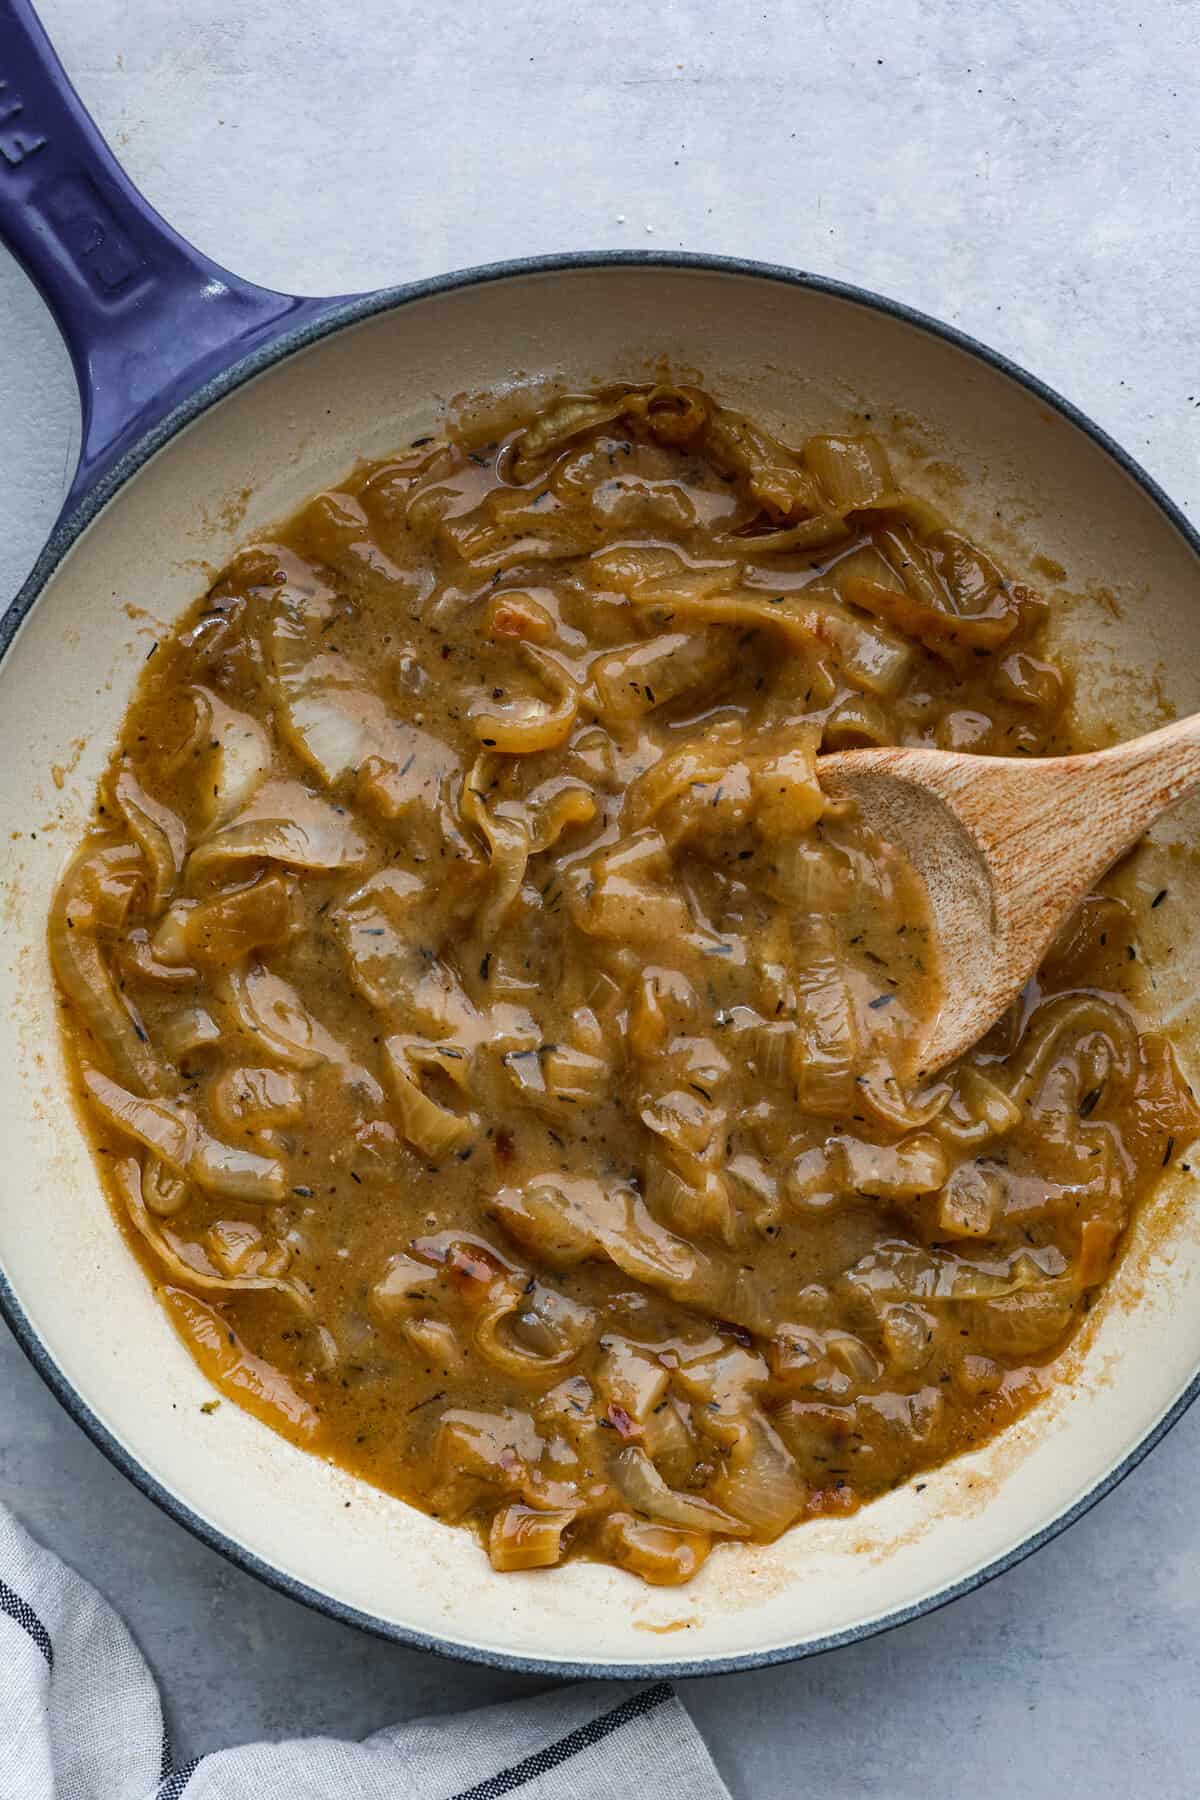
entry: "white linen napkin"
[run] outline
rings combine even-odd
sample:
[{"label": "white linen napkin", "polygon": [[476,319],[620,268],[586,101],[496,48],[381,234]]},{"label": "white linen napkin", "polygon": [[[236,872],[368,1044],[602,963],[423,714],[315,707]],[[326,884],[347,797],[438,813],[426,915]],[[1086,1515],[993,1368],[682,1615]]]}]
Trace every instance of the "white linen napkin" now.
[{"label": "white linen napkin", "polygon": [[378,1733],[360,1743],[317,1738],[242,1746],[174,1766],[155,1684],[128,1631],[105,1601],[78,1575],[33,1541],[7,1510],[0,1506],[0,1800],[351,1800],[527,1800],[730,1800],[699,1735],[669,1684],[592,1684],[563,1687],[533,1700],[415,1722]]}]

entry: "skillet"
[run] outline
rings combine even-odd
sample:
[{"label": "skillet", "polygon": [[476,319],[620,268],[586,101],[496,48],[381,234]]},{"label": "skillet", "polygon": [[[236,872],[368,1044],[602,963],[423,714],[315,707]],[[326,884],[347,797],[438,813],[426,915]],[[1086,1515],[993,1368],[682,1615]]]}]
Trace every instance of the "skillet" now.
[{"label": "skillet", "polygon": [[[1072,1381],[1006,1435],[848,1520],[815,1522],[776,1543],[718,1554],[687,1590],[645,1590],[612,1568],[574,1563],[554,1575],[493,1576],[474,1542],[293,1447],[232,1406],[201,1416],[210,1388],[175,1337],[114,1226],[69,1104],[43,932],[49,892],[85,817],[145,652],[237,545],[353,464],[437,428],[458,395],[549,382],[574,387],[644,375],[662,357],[789,436],[837,425],[861,407],[898,426],[932,498],[944,484],[957,517],[1021,573],[1051,586],[1058,650],[1077,667],[1079,712],[1091,729],[1124,735],[1200,705],[1200,616],[1193,605],[1200,539],[1144,472],[1076,409],[990,350],[894,302],[799,271],[713,257],[600,253],[503,263],[353,298],[297,298],[244,283],[181,239],[130,186],[82,108],[26,0],[0,0],[0,234],[39,285],[67,342],[80,387],[82,428],[79,463],[51,539],[0,624],[0,840],[7,848],[0,960],[0,1142],[0,1308],[29,1357],[71,1414],[140,1489],[230,1560],[335,1617],[446,1654],[552,1675],[702,1674],[802,1656],[898,1624],[975,1587],[1053,1537],[1119,1481],[1179,1417],[1200,1386],[1200,1225],[1187,1206],[1190,1177],[1176,1164],[1072,1356]],[[1144,915],[1139,942],[1186,1066],[1196,1064],[1200,1028],[1200,810],[1177,813],[1146,852],[1134,881],[1150,894],[1169,883],[1174,905]]]}]

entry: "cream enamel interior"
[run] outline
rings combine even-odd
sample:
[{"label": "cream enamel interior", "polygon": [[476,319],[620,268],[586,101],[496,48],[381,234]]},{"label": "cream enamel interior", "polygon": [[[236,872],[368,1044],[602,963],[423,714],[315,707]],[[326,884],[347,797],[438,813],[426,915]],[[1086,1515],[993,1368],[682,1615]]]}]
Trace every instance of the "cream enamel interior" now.
[{"label": "cream enamel interior", "polygon": [[[0,1102],[6,1157],[0,1180],[0,1262],[26,1315],[71,1388],[144,1469],[201,1519],[276,1570],[383,1623],[476,1652],[573,1664],[678,1664],[768,1653],[862,1627],[953,1587],[1050,1524],[1124,1461],[1200,1369],[1200,1218],[1163,1193],[1084,1338],[1075,1383],[984,1450],[845,1520],[809,1524],[767,1548],[722,1550],[686,1590],[650,1590],[606,1566],[576,1562],[552,1575],[495,1576],[475,1542],[301,1452],[229,1404],[203,1415],[211,1390],[169,1327],[111,1219],[65,1093],[43,930],[50,889],[88,814],[95,785],[146,650],[236,546],[362,456],[379,455],[435,426],[459,398],[521,382],[638,379],[663,356],[790,437],[837,425],[848,408],[867,405],[884,430],[895,420],[928,492],[967,477],[953,509],[982,542],[1054,594],[1087,722],[1115,737],[1200,706],[1200,611],[1194,605],[1197,557],[1144,491],[1088,436],[1000,371],[909,323],[841,298],[752,276],[688,269],[612,267],[521,275],[432,295],[344,331],[283,362],[200,417],[116,496],[53,576],[0,669],[0,829],[9,854],[0,984],[8,1079]],[[1150,894],[1169,880],[1173,904],[1148,917],[1141,944],[1188,1065],[1198,1063],[1200,927],[1183,939],[1188,912],[1200,919],[1200,812],[1175,814],[1129,879]],[[1024,563],[1030,545],[1068,571],[1060,591]]]}]

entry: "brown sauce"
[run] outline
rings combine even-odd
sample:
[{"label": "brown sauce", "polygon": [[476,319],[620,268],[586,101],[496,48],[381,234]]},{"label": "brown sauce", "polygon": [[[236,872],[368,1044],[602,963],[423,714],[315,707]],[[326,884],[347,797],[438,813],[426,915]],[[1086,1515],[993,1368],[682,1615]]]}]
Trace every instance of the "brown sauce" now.
[{"label": "brown sauce", "polygon": [[444,1519],[478,1529],[498,1569],[548,1566],[573,1553],[611,1560],[654,1582],[684,1582],[722,1539],[770,1539],[803,1518],[846,1512],[996,1431],[1034,1401],[1117,1253],[1132,1210],[1197,1122],[1187,1090],[1130,997],[1130,917],[1115,897],[1090,898],[1011,1016],[941,1080],[921,1080],[918,1045],[939,1004],[939,967],[924,895],[902,856],[821,794],[819,751],[887,741],[1029,756],[1071,748],[1063,674],[1045,657],[1045,604],[894,478],[878,438],[812,437],[795,450],[693,389],[614,389],[559,402],[495,440],[451,435],[361,469],[235,560],[147,664],[99,795],[94,828],[61,881],[50,939],[85,1115],[112,1200],[180,1334],[214,1384],[279,1431]]}]

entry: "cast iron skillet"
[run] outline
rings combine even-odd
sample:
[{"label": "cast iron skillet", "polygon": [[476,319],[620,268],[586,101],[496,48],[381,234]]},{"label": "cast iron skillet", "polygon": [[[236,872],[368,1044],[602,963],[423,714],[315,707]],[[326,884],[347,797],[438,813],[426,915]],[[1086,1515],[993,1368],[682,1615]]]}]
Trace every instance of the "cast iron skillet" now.
[{"label": "cast iron skillet", "polygon": [[[71,1414],[141,1490],[230,1560],[336,1617],[445,1653],[554,1674],[704,1673],[799,1656],[897,1624],[981,1583],[1060,1531],[1133,1467],[1194,1397],[1200,1365],[1200,1240],[1188,1207],[1155,1209],[1077,1355],[1076,1380],[999,1441],[846,1520],[807,1525],[769,1548],[721,1551],[688,1590],[647,1590],[611,1568],[573,1564],[553,1575],[493,1576],[474,1542],[297,1451],[233,1406],[201,1415],[210,1388],[176,1340],[114,1226],[69,1108],[43,935],[48,895],[83,820],[148,643],[146,616],[167,627],[237,544],[367,454],[382,454],[437,424],[455,395],[530,381],[639,377],[661,355],[780,428],[828,425],[861,410],[904,425],[921,485],[955,484],[954,510],[1021,569],[1032,544],[1068,571],[1056,596],[1057,632],[1080,669],[1080,707],[1095,725],[1128,731],[1153,720],[1141,700],[1150,683],[1182,709],[1200,706],[1200,626],[1191,603],[1200,546],[1184,519],[1134,463],[1071,406],[982,346],[895,303],[796,271],[702,256],[583,255],[510,262],[350,299],[295,298],[241,282],[179,238],[130,186],[90,123],[25,0],[0,0],[0,233],[42,289],[72,353],[83,407],[79,464],[52,537],[0,625],[0,842],[7,848],[5,929],[0,935],[0,1305],[19,1342]],[[1150,851],[1146,880],[1170,887],[1174,904],[1147,914],[1140,941],[1186,1057],[1195,1041],[1197,876],[1162,847]],[[1172,821],[1172,835],[1194,843],[1196,814]]]}]

